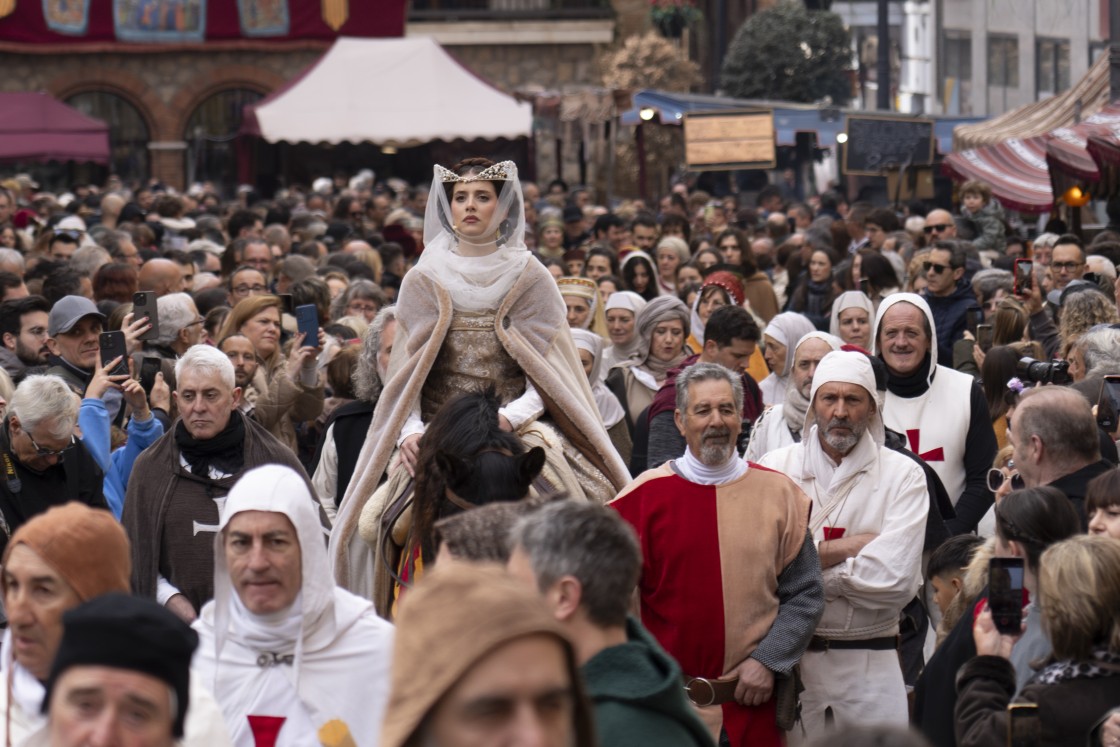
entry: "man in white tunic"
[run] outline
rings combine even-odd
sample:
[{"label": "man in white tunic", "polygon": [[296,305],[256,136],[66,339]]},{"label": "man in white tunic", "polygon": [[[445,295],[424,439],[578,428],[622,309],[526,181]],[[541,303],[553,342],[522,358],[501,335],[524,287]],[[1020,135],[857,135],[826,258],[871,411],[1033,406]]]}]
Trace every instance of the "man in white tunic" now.
[{"label": "man in white tunic", "polygon": [[267,465],[249,471],[232,489],[223,509],[215,546],[215,595],[194,625],[201,639],[192,667],[193,674],[214,691],[235,746],[319,744],[319,730],[332,721],[342,721],[358,747],[376,746],[388,694],[393,627],[376,615],[370,602],[336,587],[329,571],[324,534],[314,500],[300,475],[285,465]]},{"label": "man in white tunic", "polygon": [[907,700],[898,655],[899,613],[914,596],[921,582],[921,554],[929,502],[924,474],[915,462],[882,446],[884,431],[870,359],[858,352],[834,351],[824,357],[815,372],[802,442],[768,454],[761,465],[786,473],[812,500],[810,529],[818,546],[825,588],[825,611],[801,664],[805,690],[802,697],[804,723],[808,739],[821,735],[830,711],[836,726],[908,723]]},{"label": "man in white tunic", "polygon": [[843,343],[839,338],[827,333],[815,331],[802,336],[796,345],[785,402],[780,405],[772,405],[766,409],[755,424],[744,457],[749,462],[757,462],[768,452],[802,441],[802,429],[807,411],[814,372],[825,355],[834,350],[839,350]]}]

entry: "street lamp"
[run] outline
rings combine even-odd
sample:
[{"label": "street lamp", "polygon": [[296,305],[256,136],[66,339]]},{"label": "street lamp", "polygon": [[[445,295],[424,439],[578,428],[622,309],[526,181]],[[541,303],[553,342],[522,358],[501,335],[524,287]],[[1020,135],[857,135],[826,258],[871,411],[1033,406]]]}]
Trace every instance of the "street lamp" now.
[{"label": "street lamp", "polygon": [[654,117],[656,113],[655,109],[651,107],[642,107],[639,112],[639,117],[644,121],[651,121]]}]

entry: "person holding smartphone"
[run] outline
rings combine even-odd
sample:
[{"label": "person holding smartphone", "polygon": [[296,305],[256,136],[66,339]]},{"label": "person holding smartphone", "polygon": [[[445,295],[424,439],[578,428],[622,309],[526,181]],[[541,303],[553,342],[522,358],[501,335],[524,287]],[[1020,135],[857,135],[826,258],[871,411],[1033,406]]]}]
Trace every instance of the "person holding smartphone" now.
[{"label": "person holding smartphone", "polygon": [[[1014,663],[1023,638],[996,630],[989,609],[979,613],[972,631],[978,655],[962,667],[957,678],[958,697],[955,712],[955,728],[958,746],[1004,744],[1016,717],[1007,706],[1035,704],[1039,723],[1033,726],[1036,745],[1089,744],[1090,734],[1120,699],[1120,625],[1114,611],[1120,607],[1120,544],[1109,538],[1078,535],[1051,546],[1035,562],[1039,612],[1037,623],[1048,631],[1052,649],[1043,668],[1029,678],[1013,702],[1009,695],[1016,680],[1022,681],[1022,674]],[[1028,618],[1025,631],[1030,632],[1033,620]],[[1016,727],[1017,739],[1024,732]]]}]

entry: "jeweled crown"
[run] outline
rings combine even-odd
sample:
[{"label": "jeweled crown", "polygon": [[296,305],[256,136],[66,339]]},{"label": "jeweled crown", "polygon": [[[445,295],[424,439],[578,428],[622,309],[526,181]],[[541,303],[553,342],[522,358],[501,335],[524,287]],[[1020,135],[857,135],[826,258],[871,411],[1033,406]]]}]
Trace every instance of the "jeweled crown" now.
[{"label": "jeweled crown", "polygon": [[440,182],[445,183],[459,182],[468,183],[479,181],[503,181],[517,178],[517,168],[514,162],[508,160],[491,165],[479,173],[460,176],[454,172],[440,165],[435,165],[435,173]]}]

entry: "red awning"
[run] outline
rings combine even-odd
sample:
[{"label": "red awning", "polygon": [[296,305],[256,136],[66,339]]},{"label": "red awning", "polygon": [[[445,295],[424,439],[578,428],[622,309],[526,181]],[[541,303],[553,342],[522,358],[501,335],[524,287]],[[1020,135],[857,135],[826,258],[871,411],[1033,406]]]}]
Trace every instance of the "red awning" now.
[{"label": "red awning", "polygon": [[1013,138],[998,144],[964,151],[946,156],[946,169],[959,180],[980,179],[992,185],[993,192],[1005,207],[1024,212],[1043,212],[1051,209],[1054,201],[1070,187],[1094,184],[1101,179],[1101,170],[1094,152],[1087,146],[1090,140],[1096,141],[1094,150],[1104,153],[1113,153],[1120,160],[1116,134],[1120,129],[1120,105],[1108,105],[1079,123],[1055,129],[1043,135],[1021,139]]},{"label": "red awning", "polygon": [[110,154],[109,127],[105,122],[88,116],[44,93],[0,92],[0,161],[76,161],[108,164]]}]

